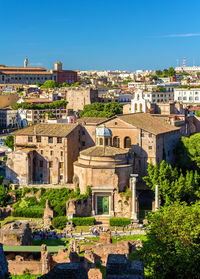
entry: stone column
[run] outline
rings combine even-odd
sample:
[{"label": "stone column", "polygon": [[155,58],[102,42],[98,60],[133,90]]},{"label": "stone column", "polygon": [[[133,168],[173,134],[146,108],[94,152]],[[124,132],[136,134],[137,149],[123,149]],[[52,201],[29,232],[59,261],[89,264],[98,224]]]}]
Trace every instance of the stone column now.
[{"label": "stone column", "polygon": [[131,219],[134,221],[138,221],[137,215],[136,204],[136,179],[138,175],[136,174],[131,174],[131,184],[132,190],[131,188],[132,192],[132,206]]},{"label": "stone column", "polygon": [[159,185],[156,185],[155,188],[155,211],[159,209]]},{"label": "stone column", "polygon": [[110,210],[111,208],[110,212],[110,216],[114,216],[114,192],[112,192],[111,195],[111,203]]},{"label": "stone column", "polygon": [[94,216],[95,214],[95,196],[93,191],[92,194],[92,211],[91,215]]}]

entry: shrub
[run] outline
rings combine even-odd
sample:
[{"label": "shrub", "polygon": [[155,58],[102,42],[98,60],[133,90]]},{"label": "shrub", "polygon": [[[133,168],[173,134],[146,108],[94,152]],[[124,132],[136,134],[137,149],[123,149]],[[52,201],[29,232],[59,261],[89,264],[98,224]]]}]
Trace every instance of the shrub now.
[{"label": "shrub", "polygon": [[90,225],[88,226],[94,225],[95,219],[94,217],[76,217],[72,218],[72,223],[77,226],[85,226]]},{"label": "shrub", "polygon": [[67,219],[65,216],[59,216],[54,218],[53,217],[52,223],[53,227],[61,230],[65,228],[66,227]]},{"label": "shrub", "polygon": [[131,223],[131,219],[127,218],[121,218],[113,217],[114,218],[110,218],[109,222],[111,227],[112,226],[126,226],[130,224]]},{"label": "shrub", "polygon": [[35,218],[41,218],[43,217],[44,209],[45,208],[34,206],[26,208],[21,208],[19,207],[15,208],[13,215],[14,217],[18,217]]},{"label": "shrub", "polygon": [[7,188],[3,185],[0,185],[0,207],[8,206],[7,205],[9,197]]},{"label": "shrub", "polygon": [[26,197],[23,199],[24,200],[20,202],[19,207],[22,208],[27,208],[31,206],[36,206],[38,203],[36,197]]},{"label": "shrub", "polygon": [[56,214],[56,216],[62,216],[66,215],[66,202],[64,201],[65,202],[58,203],[54,208],[54,210]]}]

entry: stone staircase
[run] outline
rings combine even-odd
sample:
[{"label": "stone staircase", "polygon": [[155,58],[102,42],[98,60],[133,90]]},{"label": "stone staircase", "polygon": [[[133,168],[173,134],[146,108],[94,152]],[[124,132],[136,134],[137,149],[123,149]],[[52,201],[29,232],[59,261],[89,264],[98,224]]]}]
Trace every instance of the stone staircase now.
[{"label": "stone staircase", "polygon": [[103,226],[105,228],[109,228],[109,222],[110,216],[98,215],[94,216],[95,218],[95,224],[98,225]]}]

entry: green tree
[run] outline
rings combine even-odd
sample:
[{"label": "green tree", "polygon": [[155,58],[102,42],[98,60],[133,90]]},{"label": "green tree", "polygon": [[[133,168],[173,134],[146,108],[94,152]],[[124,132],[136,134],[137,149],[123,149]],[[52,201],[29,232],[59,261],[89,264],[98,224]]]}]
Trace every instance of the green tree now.
[{"label": "green tree", "polygon": [[163,71],[163,77],[168,77],[168,71],[169,70],[165,69]]},{"label": "green tree", "polygon": [[14,149],[14,136],[12,135],[8,135],[5,140],[4,143],[6,146],[12,149]]},{"label": "green tree", "polygon": [[17,91],[17,93],[19,93],[23,92],[24,89],[22,88],[18,88]]},{"label": "green tree", "polygon": [[154,80],[158,80],[158,79],[157,75],[151,75],[151,78]]},{"label": "green tree", "polygon": [[58,86],[56,82],[57,81],[52,80],[48,80],[46,81],[45,81],[43,85],[42,84],[41,88],[51,89],[54,88]]},{"label": "green tree", "polygon": [[171,206],[166,206],[161,208],[156,212],[149,215],[147,227],[147,240],[143,243],[143,247],[133,256],[136,258],[142,259],[149,274],[151,275],[150,278],[159,279],[166,279],[170,278],[183,279],[196,279],[200,278],[200,267],[199,263],[200,259],[200,228],[199,224],[200,216],[200,201],[188,207],[185,203],[181,204],[176,203]]},{"label": "green tree", "polygon": [[85,105],[83,111],[81,111],[80,116],[81,117],[102,117],[109,118],[117,114],[122,114],[123,110],[123,106],[122,105],[115,102],[110,102],[112,103],[105,103],[107,104],[99,103],[95,103],[87,105]]},{"label": "green tree", "polygon": [[199,110],[195,112],[195,116],[200,117],[200,110]]},{"label": "green tree", "polygon": [[0,188],[0,207],[3,207],[7,206],[8,199],[9,197],[8,192],[5,186],[3,185],[1,185]]},{"label": "green tree", "polygon": [[195,171],[186,171],[185,177],[182,172],[183,171],[178,171],[177,168],[172,168],[172,166],[168,164],[163,160],[159,169],[157,165],[149,164],[147,172],[148,172],[148,176],[145,176],[143,179],[150,188],[155,192],[155,185],[158,184],[159,186],[159,192],[162,199],[165,204],[170,204],[176,201],[184,201],[189,204],[199,199],[200,195],[200,189],[199,185],[200,179],[200,175]]},{"label": "green tree", "polygon": [[171,76],[175,76],[176,74],[176,73],[173,67],[170,67],[168,70],[168,74],[171,78]]},{"label": "green tree", "polygon": [[157,76],[161,76],[163,72],[160,70],[156,70],[156,74]]},{"label": "green tree", "polygon": [[188,169],[198,169],[199,172],[200,166],[200,132],[189,137],[182,137],[180,142],[178,144],[176,150],[176,160],[177,166],[183,169],[184,171]]}]

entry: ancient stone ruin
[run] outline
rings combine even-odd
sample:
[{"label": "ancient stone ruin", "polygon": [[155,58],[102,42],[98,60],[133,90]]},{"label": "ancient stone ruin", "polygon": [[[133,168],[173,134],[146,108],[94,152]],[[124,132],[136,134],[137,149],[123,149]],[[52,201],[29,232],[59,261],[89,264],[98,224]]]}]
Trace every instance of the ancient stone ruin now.
[{"label": "ancient stone ruin", "polygon": [[12,246],[32,245],[33,243],[33,241],[30,228],[29,227],[29,223],[26,221],[15,221],[17,222],[10,223],[3,226],[0,230],[0,241],[3,245]]},{"label": "ancient stone ruin", "polygon": [[144,279],[144,267],[142,262],[133,260],[134,261],[128,261],[124,254],[120,254],[115,255],[111,254],[108,256],[108,260],[106,268],[106,279],[115,279],[119,278],[134,279]]},{"label": "ancient stone ruin", "polygon": [[46,206],[44,210],[44,214],[43,219],[44,227],[46,228],[50,228],[52,224],[52,220],[54,216],[54,211],[51,209],[50,204],[48,200],[46,200]]},{"label": "ancient stone ruin", "polygon": [[0,278],[3,279],[7,279],[8,277],[8,264],[5,257],[3,250],[2,244],[0,244]]},{"label": "ancient stone ruin", "polygon": [[68,278],[69,279],[88,279],[87,273],[86,271],[80,264],[76,263],[63,263],[61,264],[57,264],[49,273],[38,278],[39,279],[53,279],[57,278],[62,279]]}]

